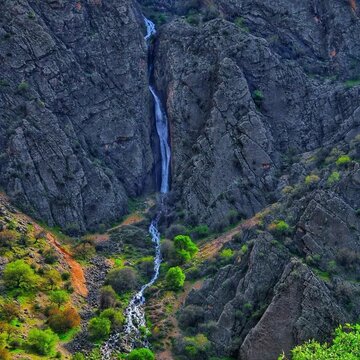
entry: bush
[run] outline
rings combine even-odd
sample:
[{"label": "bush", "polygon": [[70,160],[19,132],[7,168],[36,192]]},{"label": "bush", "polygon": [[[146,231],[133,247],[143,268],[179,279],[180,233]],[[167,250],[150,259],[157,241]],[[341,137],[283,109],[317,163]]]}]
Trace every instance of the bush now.
[{"label": "bush", "polygon": [[114,269],[110,271],[107,277],[106,283],[110,285],[118,294],[131,290],[135,289],[138,283],[138,277],[134,269],[129,267],[125,267],[120,269]]},{"label": "bush", "polygon": [[29,89],[29,85],[28,82],[27,82],[23,80],[23,81],[20,82],[17,89],[18,89],[19,92],[24,92],[28,90]]},{"label": "bush", "polygon": [[168,288],[172,290],[178,290],[182,288],[184,284],[186,276],[185,275],[180,267],[173,267],[168,270],[168,271],[165,278],[166,282]]},{"label": "bush", "polygon": [[50,329],[45,330],[35,329],[30,329],[28,337],[28,344],[37,354],[42,355],[49,355],[54,352],[58,339],[57,335],[53,333]]},{"label": "bush", "polygon": [[314,174],[312,174],[307,176],[306,176],[305,180],[305,184],[309,186],[317,184],[320,180],[320,177]]},{"label": "bush", "polygon": [[197,360],[205,357],[206,359],[206,356],[210,349],[211,345],[210,341],[207,338],[204,334],[198,334],[194,337],[188,337],[184,338],[184,343],[185,347],[184,351],[189,358],[195,360]]},{"label": "bush", "polygon": [[126,360],[155,360],[155,356],[152,351],[146,348],[139,348],[141,349],[136,349],[132,351],[131,352],[128,356],[127,354]]},{"label": "bush", "polygon": [[198,247],[193,242],[189,236],[183,235],[179,235],[174,238],[174,245],[177,255],[182,263],[184,263],[188,261],[193,258],[198,251]]},{"label": "bush", "polygon": [[116,329],[121,327],[124,323],[125,321],[125,317],[121,311],[118,311],[112,308],[110,308],[105,310],[100,314],[100,318],[104,318],[110,320],[112,329]]},{"label": "bush", "polygon": [[[292,360],[327,360],[331,359],[333,360],[358,359],[360,352],[360,325],[348,325],[338,327],[335,332],[335,337],[332,343],[327,343],[321,344],[314,340],[312,340],[302,345],[295,347],[291,352]],[[277,360],[283,360],[287,359],[285,355],[281,355]]]},{"label": "bush", "polygon": [[206,225],[199,225],[197,226],[191,230],[191,235],[196,239],[200,239],[204,238],[208,236],[210,232],[208,226]]},{"label": "bush", "polygon": [[264,96],[261,90],[258,89],[254,91],[253,90],[252,97],[256,105],[260,107],[264,99]]},{"label": "bush", "polygon": [[116,294],[114,290],[111,286],[103,286],[105,287],[101,288],[100,295],[100,308],[103,309],[111,308],[115,306],[116,304]]},{"label": "bush", "polygon": [[86,360],[84,355],[82,353],[78,352],[79,353],[75,353],[72,357],[71,359],[74,360]]},{"label": "bush", "polygon": [[54,309],[50,311],[50,315],[48,321],[50,327],[57,333],[64,333],[80,325],[81,320],[79,315],[75,308],[71,307],[67,307],[62,311],[58,309]]},{"label": "bush", "polygon": [[0,232],[0,246],[10,246],[14,245],[17,239],[17,233],[13,231],[6,229],[5,229]]},{"label": "bush", "polygon": [[328,176],[327,183],[330,187],[331,186],[338,182],[340,179],[340,173],[335,171],[334,172],[333,171],[329,177]]},{"label": "bush", "polygon": [[290,226],[283,220],[279,220],[274,222],[269,225],[269,229],[270,231],[279,235],[284,235],[288,233],[290,229]]},{"label": "bush", "polygon": [[93,318],[89,321],[88,330],[90,338],[95,341],[102,340],[106,339],[110,334],[111,327],[111,323],[109,319],[106,318],[96,317],[94,318]]},{"label": "bush", "polygon": [[0,360],[11,360],[12,358],[11,354],[7,349],[3,348],[4,349],[0,349]]},{"label": "bush", "polygon": [[20,315],[20,306],[14,302],[10,301],[6,301],[0,305],[0,312],[1,318],[9,322],[19,317]]},{"label": "bush", "polygon": [[232,258],[234,255],[234,251],[230,249],[223,249],[220,254],[220,257],[227,260]]},{"label": "bush", "polygon": [[58,271],[54,269],[50,269],[44,273],[43,277],[45,284],[44,284],[47,289],[53,290],[58,289],[62,282],[61,274]]},{"label": "bush", "polygon": [[340,155],[336,161],[336,165],[339,166],[344,166],[348,165],[351,161],[351,160],[350,156],[346,155],[341,155],[341,157]]},{"label": "bush", "polygon": [[50,296],[50,301],[55,304],[59,307],[64,304],[68,302],[70,300],[70,296],[69,295],[66,291],[62,290],[51,291],[49,298]]},{"label": "bush", "polygon": [[23,260],[16,260],[16,261],[8,263],[5,267],[3,274],[3,278],[5,286],[9,289],[31,290],[35,288],[39,285],[40,279],[35,273],[33,269]]}]

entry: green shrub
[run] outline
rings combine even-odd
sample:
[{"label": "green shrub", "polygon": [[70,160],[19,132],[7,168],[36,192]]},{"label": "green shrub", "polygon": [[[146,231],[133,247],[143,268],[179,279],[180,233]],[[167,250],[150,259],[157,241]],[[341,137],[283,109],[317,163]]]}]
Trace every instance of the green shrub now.
[{"label": "green shrub", "polygon": [[16,260],[16,261],[8,263],[5,267],[3,274],[3,278],[5,286],[9,289],[13,289],[30,290],[35,288],[39,285],[40,279],[35,273],[33,269],[23,260]]},{"label": "green shrub", "polygon": [[150,350],[146,348],[142,348],[131,351],[131,353],[127,355],[126,360],[155,360],[155,356],[153,352]]},{"label": "green shrub", "polygon": [[241,251],[244,255],[248,250],[248,246],[249,245],[246,244],[242,245],[241,250]]},{"label": "green shrub", "polygon": [[111,326],[111,322],[108,318],[95,317],[90,320],[88,326],[88,330],[90,338],[95,341],[102,340],[106,339],[110,334]]},{"label": "green shrub", "polygon": [[269,225],[269,229],[270,231],[280,235],[284,235],[288,233],[290,229],[290,226],[283,220],[279,220],[274,222]]},{"label": "green shrub", "polygon": [[106,283],[110,285],[118,294],[131,290],[135,289],[138,283],[138,276],[134,269],[129,267],[125,267],[120,269],[114,269],[109,272],[107,276]]},{"label": "green shrub", "polygon": [[[335,332],[335,337],[331,343],[327,343],[321,344],[314,340],[309,341],[302,345],[295,347],[291,352],[292,360],[344,360],[358,359],[360,352],[360,324],[353,325],[347,324],[347,325],[338,327]],[[285,360],[288,358],[283,353],[277,360]]]},{"label": "green shrub", "polygon": [[209,234],[209,227],[206,225],[199,225],[192,229],[191,233],[194,238],[197,239],[201,239],[207,237]]},{"label": "green shrub", "polygon": [[168,270],[168,271],[165,278],[166,282],[168,288],[174,290],[178,290],[182,288],[184,284],[186,276],[185,275],[180,267],[173,267]]},{"label": "green shrub", "polygon": [[110,308],[115,306],[116,302],[116,294],[114,290],[111,286],[105,286],[101,288],[100,293],[100,307],[101,309],[105,309]]},{"label": "green shrub", "polygon": [[51,291],[49,297],[51,302],[55,304],[59,307],[64,304],[68,302],[69,302],[70,298],[69,294],[66,291],[62,290],[54,290],[56,291]]},{"label": "green shrub", "polygon": [[100,318],[104,318],[110,320],[112,329],[116,329],[121,327],[124,323],[125,321],[125,317],[122,312],[117,310],[113,308],[108,308],[101,312],[100,317]]},{"label": "green shrub", "polygon": [[252,96],[253,99],[256,105],[260,107],[264,99],[264,96],[261,90],[257,89],[253,91]]},{"label": "green shrub", "polygon": [[55,349],[58,339],[57,335],[53,333],[50,329],[45,330],[35,329],[30,329],[28,336],[28,343],[31,348],[39,355],[49,355],[53,353]]},{"label": "green shrub", "polygon": [[340,173],[336,171],[335,171],[331,173],[327,180],[327,184],[330,186],[334,185],[336,183],[340,180]]},{"label": "green shrub", "polygon": [[74,360],[85,360],[85,357],[82,353],[78,352],[79,353],[75,353],[72,357],[71,359]]},{"label": "green shrub", "polygon": [[17,91],[23,92],[27,91],[29,89],[29,85],[26,81],[22,80],[24,81],[20,82],[17,89],[19,90]]},{"label": "green shrub", "polygon": [[229,259],[233,257],[234,255],[234,251],[231,249],[223,249],[220,254],[220,257],[224,259]]},{"label": "green shrub", "polygon": [[306,176],[305,180],[305,184],[309,186],[312,185],[316,184],[320,181],[320,177],[318,175],[312,174],[307,176]]},{"label": "green shrub", "polygon": [[184,263],[188,261],[193,258],[198,251],[198,247],[196,245],[191,239],[189,236],[185,235],[179,235],[174,238],[174,246],[177,254],[181,262]]},{"label": "green shrub", "polygon": [[348,165],[351,161],[351,160],[350,156],[346,155],[341,155],[341,157],[340,155],[336,161],[336,165],[339,166],[344,166]]},{"label": "green shrub", "polygon": [[188,357],[193,360],[197,360],[202,358],[209,352],[211,345],[210,341],[207,338],[204,334],[198,334],[194,337],[186,337],[184,338],[185,348],[185,352]]}]

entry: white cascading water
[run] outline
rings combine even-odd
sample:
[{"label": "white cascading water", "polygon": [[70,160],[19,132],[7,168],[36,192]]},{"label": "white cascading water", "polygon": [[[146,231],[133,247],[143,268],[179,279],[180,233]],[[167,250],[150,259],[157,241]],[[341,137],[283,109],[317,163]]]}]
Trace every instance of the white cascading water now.
[{"label": "white cascading water", "polygon": [[[160,234],[157,228],[158,219],[160,214],[151,222],[149,229],[150,234],[155,247],[154,268],[154,273],[151,279],[147,284],[143,285],[139,291],[134,295],[125,311],[125,325],[122,332],[112,334],[108,340],[102,347],[101,351],[103,360],[108,360],[112,358],[113,353],[120,350],[125,351],[131,351],[135,345],[148,346],[148,342],[142,335],[141,329],[146,327],[146,323],[144,307],[145,301],[144,294],[145,290],[154,284],[158,277],[161,263],[160,238]],[[163,194],[169,192],[169,179],[171,151],[168,138],[168,122],[167,117],[159,97],[156,92],[154,86],[149,85],[149,90],[153,97],[155,106],[155,116],[156,128],[160,143],[160,150],[162,167],[161,172],[161,185],[160,190]],[[155,24],[151,21],[144,17],[144,21],[146,26],[147,32],[145,39],[147,43],[156,32]]]}]

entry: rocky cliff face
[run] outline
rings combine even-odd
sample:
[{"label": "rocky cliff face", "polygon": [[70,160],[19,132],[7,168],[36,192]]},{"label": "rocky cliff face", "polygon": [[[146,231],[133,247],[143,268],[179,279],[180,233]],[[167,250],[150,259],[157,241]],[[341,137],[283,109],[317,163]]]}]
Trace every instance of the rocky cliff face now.
[{"label": "rocky cliff face", "polygon": [[334,144],[359,126],[359,88],[348,88],[344,81],[357,78],[360,70],[360,65],[353,55],[360,53],[354,37],[359,35],[357,13],[347,2],[339,2],[336,7],[329,7],[323,2],[303,2],[295,4],[284,1],[266,2],[227,1],[218,3],[217,18],[208,21],[204,14],[191,12],[187,19],[173,21],[160,32],[156,45],[156,79],[166,101],[170,121],[173,152],[173,189],[179,189],[180,208],[184,208],[201,222],[212,224],[220,219],[226,223],[226,215],[234,209],[248,216],[259,210],[277,194],[270,195],[276,188],[279,175],[284,163],[284,155],[297,154],[315,149],[325,145]]},{"label": "rocky cliff face", "polygon": [[56,224],[72,230],[89,230],[118,218],[126,211],[128,199],[155,188],[153,178],[154,160],[152,154],[152,131],[150,101],[147,85],[147,50],[143,39],[141,17],[132,1],[88,1],[10,1],[2,0],[0,4],[2,11],[0,27],[0,54],[1,72],[0,97],[1,119],[0,126],[1,182],[9,195],[23,208],[52,225]]}]

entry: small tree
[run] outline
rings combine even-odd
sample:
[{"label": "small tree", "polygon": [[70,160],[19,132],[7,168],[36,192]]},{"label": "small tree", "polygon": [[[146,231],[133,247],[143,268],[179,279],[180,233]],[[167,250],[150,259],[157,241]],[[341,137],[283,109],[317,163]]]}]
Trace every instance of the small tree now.
[{"label": "small tree", "polygon": [[39,277],[35,273],[33,269],[23,260],[17,260],[7,264],[5,267],[3,274],[3,278],[5,286],[9,289],[14,289],[29,290],[33,289],[38,285],[39,281]]},{"label": "small tree", "polygon": [[122,312],[118,311],[117,310],[112,308],[109,308],[101,312],[100,317],[103,318],[110,320],[112,329],[116,329],[121,327],[124,323],[125,321],[125,317]]},{"label": "small tree", "polygon": [[78,352],[74,354],[71,359],[74,360],[85,360],[85,357],[82,353]]},{"label": "small tree", "polygon": [[111,286],[105,286],[101,288],[100,295],[100,307],[101,309],[105,309],[113,307],[116,305],[116,294],[114,290]]},{"label": "small tree", "polygon": [[58,306],[59,308],[66,303],[69,302],[70,298],[69,294],[66,291],[62,290],[55,290],[50,293],[50,301]]},{"label": "small tree", "polygon": [[47,271],[46,271],[44,275],[45,285],[46,288],[50,288],[50,290],[58,289],[62,282],[61,274],[56,270],[55,269],[51,269]]},{"label": "small tree", "polygon": [[198,247],[196,245],[191,239],[189,236],[185,235],[179,235],[174,238],[174,243],[175,249],[181,262],[184,263],[188,261],[195,256],[195,255],[198,251]]},{"label": "small tree", "polygon": [[54,352],[58,339],[57,335],[53,333],[50,329],[45,330],[35,329],[30,329],[28,337],[28,344],[34,351],[40,355],[49,355]]},{"label": "small tree", "polygon": [[105,318],[97,317],[93,318],[89,321],[88,329],[89,333],[91,339],[95,341],[102,340],[106,339],[110,334],[111,327],[111,323],[109,319]]},{"label": "small tree", "polygon": [[186,276],[185,275],[180,267],[173,267],[168,270],[168,271],[165,278],[166,282],[168,288],[174,290],[178,290],[182,288],[183,287]]},{"label": "small tree", "polygon": [[154,353],[150,350],[146,348],[139,348],[141,349],[136,349],[131,352],[126,358],[126,360],[155,360],[155,358]]},{"label": "small tree", "polygon": [[58,309],[54,309],[50,311],[50,315],[48,321],[50,327],[57,333],[64,333],[68,331],[73,328],[80,326],[80,317],[78,313],[75,308],[71,307],[67,307],[62,311]]},{"label": "small tree", "polygon": [[111,285],[114,290],[119,294],[126,291],[133,290],[137,285],[138,281],[138,277],[134,269],[127,267],[123,267],[125,268],[111,270],[107,277],[107,284]]}]

